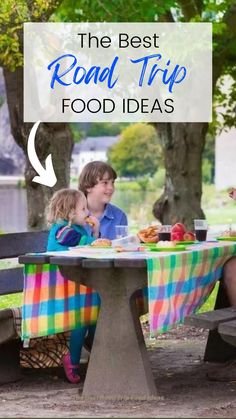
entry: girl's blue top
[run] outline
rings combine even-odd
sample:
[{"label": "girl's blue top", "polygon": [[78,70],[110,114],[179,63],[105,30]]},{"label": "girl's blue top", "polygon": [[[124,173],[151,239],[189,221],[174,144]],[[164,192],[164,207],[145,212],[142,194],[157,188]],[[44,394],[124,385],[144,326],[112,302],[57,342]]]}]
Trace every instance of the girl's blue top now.
[{"label": "girl's blue top", "polygon": [[84,245],[92,243],[95,239],[90,233],[86,231],[84,227],[74,224],[67,228],[70,234],[66,236],[58,238],[58,233],[63,230],[63,227],[68,226],[68,221],[64,221],[53,224],[49,232],[47,248],[47,251],[55,251],[66,250],[71,247],[78,245]]}]

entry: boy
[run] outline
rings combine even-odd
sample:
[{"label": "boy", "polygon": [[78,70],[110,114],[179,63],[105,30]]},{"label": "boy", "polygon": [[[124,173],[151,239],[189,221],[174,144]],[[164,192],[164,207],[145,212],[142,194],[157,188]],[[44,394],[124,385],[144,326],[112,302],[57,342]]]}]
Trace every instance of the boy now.
[{"label": "boy", "polygon": [[115,225],[127,225],[127,216],[120,208],[110,203],[115,189],[115,180],[117,177],[115,170],[107,163],[100,161],[94,161],[87,164],[83,169],[79,178],[79,188],[85,195],[87,199],[87,204],[90,214],[98,219],[100,223],[100,232],[99,237],[105,237],[111,240],[116,239],[115,230]]}]

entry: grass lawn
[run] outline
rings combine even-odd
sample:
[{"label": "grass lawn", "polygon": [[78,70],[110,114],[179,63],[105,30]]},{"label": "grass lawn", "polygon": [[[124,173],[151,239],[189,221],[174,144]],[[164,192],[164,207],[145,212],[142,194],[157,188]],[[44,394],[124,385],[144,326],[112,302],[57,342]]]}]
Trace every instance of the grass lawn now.
[{"label": "grass lawn", "polygon": [[16,293],[18,294],[14,294],[4,295],[0,296],[0,309],[2,309],[12,307],[18,307],[22,305],[22,293]]},{"label": "grass lawn", "polygon": [[214,308],[216,298],[219,285],[219,282],[217,282],[211,294],[207,300],[204,304],[199,310],[198,312],[203,312],[211,310],[215,309]]},{"label": "grass lawn", "polygon": [[216,191],[214,185],[203,185],[202,206],[207,219],[210,225],[236,223],[236,210],[235,201],[234,201],[228,197],[228,193],[226,190],[222,191]]},{"label": "grass lawn", "polygon": [[[4,309],[5,308],[21,306],[22,304],[22,293],[14,293],[16,294],[2,295],[0,297],[0,309]],[[14,259],[7,259],[9,260],[0,261],[0,270],[3,269],[14,268],[16,265],[17,267],[17,261]]]}]

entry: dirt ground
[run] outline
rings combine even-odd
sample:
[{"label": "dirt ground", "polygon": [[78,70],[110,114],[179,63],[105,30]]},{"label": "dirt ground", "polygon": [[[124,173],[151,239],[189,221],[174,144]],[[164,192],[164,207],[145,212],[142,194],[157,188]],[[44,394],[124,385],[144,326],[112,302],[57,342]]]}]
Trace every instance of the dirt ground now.
[{"label": "dirt ground", "polygon": [[216,364],[203,363],[203,357],[206,338],[206,332],[185,326],[178,326],[168,333],[162,335],[156,339],[147,342],[152,367],[159,396],[150,400],[141,400],[137,401],[131,400],[120,401],[102,400],[84,400],[81,395],[86,367],[85,363],[82,372],[82,381],[78,386],[67,383],[62,370],[58,369],[53,371],[39,370],[23,370],[23,379],[14,384],[2,385],[0,389],[0,417],[10,418],[95,418],[99,417],[108,418],[147,418],[236,418],[236,380],[228,383],[209,381],[206,376],[207,371],[215,368]]}]

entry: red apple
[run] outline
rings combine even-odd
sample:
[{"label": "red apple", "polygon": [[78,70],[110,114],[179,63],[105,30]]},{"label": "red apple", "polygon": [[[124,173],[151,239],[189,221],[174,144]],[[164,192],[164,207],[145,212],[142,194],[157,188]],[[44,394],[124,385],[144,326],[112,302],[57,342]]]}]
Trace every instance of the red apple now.
[{"label": "red apple", "polygon": [[177,223],[173,225],[171,231],[171,232],[175,233],[173,232],[179,232],[183,234],[186,232],[186,228],[184,224],[180,223]]},{"label": "red apple", "polygon": [[171,232],[171,240],[174,241],[183,241],[184,239],[184,233],[180,231],[176,231],[178,232]]},{"label": "red apple", "polygon": [[184,241],[194,241],[195,239],[195,234],[191,231],[186,231],[188,232],[184,233],[184,237],[183,235]]}]

